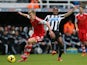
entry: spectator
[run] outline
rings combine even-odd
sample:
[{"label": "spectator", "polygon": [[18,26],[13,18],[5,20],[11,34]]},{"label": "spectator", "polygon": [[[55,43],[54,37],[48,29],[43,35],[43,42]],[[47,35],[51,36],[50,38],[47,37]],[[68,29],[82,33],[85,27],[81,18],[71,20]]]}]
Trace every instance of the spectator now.
[{"label": "spectator", "polygon": [[8,42],[7,44],[8,40],[8,31],[5,30],[3,33],[2,38],[4,40],[2,40],[4,48],[3,46],[4,51],[3,49],[4,54],[8,54]]},{"label": "spectator", "polygon": [[33,30],[31,26],[29,29],[29,36],[31,37],[33,33]]},{"label": "spectator", "polygon": [[70,19],[65,25],[64,23],[64,34],[71,35],[73,32],[75,28],[74,25]]},{"label": "spectator", "polygon": [[19,35],[24,37],[26,39],[25,33],[23,31],[23,27],[21,25],[19,28]]},{"label": "spectator", "polygon": [[38,0],[31,0],[31,1],[27,7],[30,9],[36,9],[40,8],[40,6],[38,2]]},{"label": "spectator", "polygon": [[42,42],[42,45],[40,46],[44,46],[44,50],[43,53],[51,53],[52,51],[52,46],[51,41],[48,37],[47,39],[47,36],[45,36]]},{"label": "spectator", "polygon": [[80,5],[80,2],[78,1],[74,1],[72,2],[74,6],[75,4],[76,6]]},{"label": "spectator", "polygon": [[24,27],[23,30],[23,32],[27,40],[29,37],[29,33],[28,35],[29,31],[28,27]]},{"label": "spectator", "polygon": [[78,35],[76,31],[74,31],[71,37],[71,42],[74,48],[76,45],[78,49],[79,46],[80,48],[81,43],[78,37]]},{"label": "spectator", "polygon": [[71,46],[71,36],[65,34],[62,36],[64,36],[63,40],[64,38],[64,44],[70,46]]},{"label": "spectator", "polygon": [[3,42],[3,37],[2,39],[4,29],[2,28],[4,27],[0,26],[0,54],[3,54],[3,49],[4,51],[3,45],[4,47]]},{"label": "spectator", "polygon": [[66,47],[67,49],[66,45],[68,45],[70,48],[71,44],[71,35],[72,35],[75,28],[74,25],[70,19],[68,22],[64,24],[64,30],[63,41],[65,42],[64,45],[64,52],[66,52]]},{"label": "spectator", "polygon": [[18,31],[15,31],[14,42],[14,47],[17,53],[20,53],[20,49],[19,42],[20,36]]}]

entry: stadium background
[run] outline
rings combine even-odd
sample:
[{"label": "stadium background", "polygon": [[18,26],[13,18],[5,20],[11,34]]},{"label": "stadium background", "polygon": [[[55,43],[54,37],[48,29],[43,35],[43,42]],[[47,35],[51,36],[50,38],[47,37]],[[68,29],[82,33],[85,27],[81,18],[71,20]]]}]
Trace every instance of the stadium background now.
[{"label": "stadium background", "polygon": [[[25,27],[26,26],[31,27],[31,24],[30,24],[28,19],[22,16],[17,13],[19,11],[26,13],[27,13],[29,9],[28,7],[27,7],[29,3],[30,5],[30,0],[19,0],[21,1],[17,0],[0,0],[0,26],[4,26],[3,27],[8,25],[17,26],[21,26]],[[69,8],[71,8],[76,5],[78,6],[80,4],[84,6],[84,10],[86,10],[87,12],[87,6],[85,6],[87,3],[87,1],[85,0],[74,1],[72,0],[65,0],[67,1],[63,0],[54,0],[56,1],[52,0],[37,0],[40,2],[38,3],[40,6],[40,8],[36,9],[35,8],[37,16],[43,19],[47,16],[45,15],[52,14],[51,8],[55,6],[57,6],[59,9],[59,14],[61,14],[65,13],[71,9]],[[71,19],[73,23],[75,22],[75,18],[74,14],[78,12],[78,10],[75,11],[75,12],[68,17],[62,20],[62,22],[60,24],[60,30],[63,34],[63,26],[67,21]]]},{"label": "stadium background", "polygon": [[[22,27],[26,26],[30,27],[31,25],[29,21],[29,19],[27,19],[27,18],[22,16],[17,13],[19,12],[0,12],[0,25],[3,26],[9,25],[16,26],[24,26]],[[63,34],[63,26],[67,21],[71,19],[74,24],[75,18],[74,14],[71,14],[70,16],[62,20],[62,22],[60,24],[60,30]],[[52,12],[51,12],[36,12],[36,15],[41,18],[43,19],[47,16],[45,15],[52,14]],[[65,12],[59,12],[59,14],[63,14],[67,12]],[[26,13],[28,12],[23,12]]]},{"label": "stadium background", "polygon": [[[84,65],[82,64],[87,65],[87,56],[83,57],[82,58],[81,54],[76,52],[77,50],[76,48],[72,48],[72,46],[67,50],[71,53],[67,54],[69,53],[65,53],[63,56],[63,62],[58,62],[57,59],[57,54],[53,56],[50,54],[31,54],[28,59],[27,62],[19,63],[17,62],[20,58],[20,54],[18,53],[19,54],[15,54],[16,58],[16,62],[15,63],[9,63],[7,60],[7,58],[9,54],[8,52],[6,55],[4,55],[5,53],[2,55],[1,54],[4,50],[5,52],[5,46],[3,50],[1,49],[4,44],[1,44],[1,41],[0,43],[0,64],[5,65],[18,65],[16,64],[21,65],[27,65],[25,64],[32,65],[41,65],[39,64],[44,65]],[[21,27],[20,26],[26,27],[25,26],[31,27],[31,24],[29,23],[29,19],[26,18],[22,16],[17,13],[19,11],[26,13],[28,12],[28,7],[27,9],[26,5],[30,4],[30,0],[0,0],[0,27],[3,26],[1,27],[6,27],[8,25],[17,26]],[[76,0],[74,0],[39,0],[40,2],[38,3],[42,6],[40,7],[42,8],[36,9],[35,8],[37,16],[43,19],[47,16],[45,15],[52,14],[52,12],[50,10],[51,7],[55,5],[58,6],[59,10],[60,10],[59,13],[60,14],[66,13],[70,8],[70,6],[77,5],[79,5],[78,1],[79,1],[79,2],[84,4],[82,4],[84,7],[84,11],[85,9],[87,13],[87,0],[77,0],[76,1],[78,2],[71,3],[74,1]],[[74,14],[78,12],[78,10],[76,11],[68,17],[62,20],[62,22],[60,24],[60,30],[63,34],[63,26],[70,18],[74,24],[75,21],[75,17]],[[47,6],[47,8],[43,8],[46,6]],[[19,50],[19,49],[20,48],[16,49]],[[43,6],[44,4],[44,7]],[[1,40],[1,37],[0,39]],[[72,50],[74,51],[71,51]]]}]

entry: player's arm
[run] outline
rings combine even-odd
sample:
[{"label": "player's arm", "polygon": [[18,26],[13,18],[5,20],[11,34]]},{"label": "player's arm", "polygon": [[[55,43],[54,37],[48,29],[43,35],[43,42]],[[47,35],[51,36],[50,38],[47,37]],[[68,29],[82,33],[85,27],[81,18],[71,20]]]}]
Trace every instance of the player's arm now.
[{"label": "player's arm", "polygon": [[47,22],[45,24],[47,25],[49,32],[50,37],[53,39],[56,37],[50,26],[50,24],[46,21],[43,20],[43,22]]},{"label": "player's arm", "polygon": [[52,37],[50,38],[55,38],[55,35],[52,30],[49,23],[48,22],[37,17],[35,18],[40,22],[38,23],[43,24],[47,26],[49,31],[50,36]]},{"label": "player's arm", "polygon": [[76,8],[77,7],[73,7],[73,9],[72,9],[66,13],[65,12],[64,17],[67,17],[73,13]]},{"label": "player's arm", "polygon": [[77,19],[75,19],[75,25],[76,31],[80,31],[79,30],[77,23]]},{"label": "player's arm", "polygon": [[29,15],[21,12],[19,12],[17,13],[25,17],[30,18]]},{"label": "player's arm", "polygon": [[36,16],[36,20],[38,20],[40,24],[42,24],[47,25],[47,26],[50,32],[51,30],[51,28],[48,22],[37,17]]}]

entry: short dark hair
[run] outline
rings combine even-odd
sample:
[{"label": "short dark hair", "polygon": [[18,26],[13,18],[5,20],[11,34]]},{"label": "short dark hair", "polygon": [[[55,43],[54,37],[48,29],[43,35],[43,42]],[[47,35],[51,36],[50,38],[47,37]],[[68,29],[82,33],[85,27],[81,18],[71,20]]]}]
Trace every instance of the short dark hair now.
[{"label": "short dark hair", "polygon": [[53,11],[56,10],[58,11],[58,8],[57,7],[53,7]]}]

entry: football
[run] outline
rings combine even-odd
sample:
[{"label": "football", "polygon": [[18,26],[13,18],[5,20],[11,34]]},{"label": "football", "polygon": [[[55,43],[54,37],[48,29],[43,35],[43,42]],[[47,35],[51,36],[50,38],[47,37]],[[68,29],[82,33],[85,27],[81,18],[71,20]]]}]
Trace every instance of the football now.
[{"label": "football", "polygon": [[12,63],[14,63],[16,61],[16,57],[13,55],[8,55],[7,60]]}]

